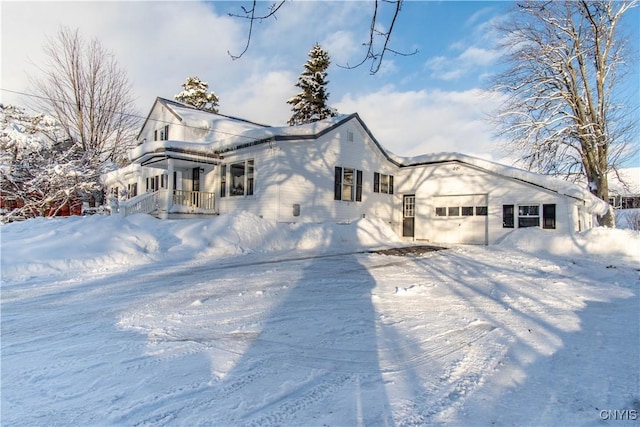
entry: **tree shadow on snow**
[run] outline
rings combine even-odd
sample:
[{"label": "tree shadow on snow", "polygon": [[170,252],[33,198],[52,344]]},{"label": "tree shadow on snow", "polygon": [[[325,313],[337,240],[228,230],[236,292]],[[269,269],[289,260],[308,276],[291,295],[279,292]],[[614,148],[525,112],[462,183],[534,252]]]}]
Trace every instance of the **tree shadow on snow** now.
[{"label": "tree shadow on snow", "polygon": [[271,310],[247,349],[218,385],[216,405],[227,406],[216,411],[223,419],[211,421],[215,424],[260,425],[394,425],[379,362],[376,326],[376,314],[371,299],[371,291],[377,284],[365,267],[360,264],[354,254],[307,260],[302,276],[289,283],[282,283],[288,289],[277,306]]}]

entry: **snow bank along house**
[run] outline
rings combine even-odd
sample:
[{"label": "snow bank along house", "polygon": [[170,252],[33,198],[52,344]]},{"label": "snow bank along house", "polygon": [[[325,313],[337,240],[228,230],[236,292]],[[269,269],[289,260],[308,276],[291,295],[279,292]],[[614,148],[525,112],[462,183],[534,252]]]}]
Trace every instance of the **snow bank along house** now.
[{"label": "snow bank along house", "polygon": [[138,144],[130,153],[131,165],[104,175],[103,180],[108,192],[119,199],[114,207],[123,215],[141,212],[151,213],[163,218],[199,214],[219,214],[247,211],[266,219],[282,222],[350,222],[360,218],[378,218],[388,223],[400,235],[410,239],[439,243],[489,244],[499,241],[516,228],[540,227],[551,232],[576,232],[592,227],[595,222],[594,216],[604,214],[609,205],[580,187],[560,180],[457,153],[439,153],[410,158],[399,157],[384,149],[357,114],[345,115],[300,126],[271,127],[236,118],[202,111],[174,101],[157,98],[138,136]]}]

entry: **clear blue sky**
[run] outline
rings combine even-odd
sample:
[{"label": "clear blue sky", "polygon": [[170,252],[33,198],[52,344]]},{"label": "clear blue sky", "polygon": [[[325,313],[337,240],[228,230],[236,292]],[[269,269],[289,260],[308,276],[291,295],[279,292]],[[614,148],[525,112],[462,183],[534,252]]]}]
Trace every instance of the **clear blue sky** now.
[{"label": "clear blue sky", "polygon": [[[277,14],[277,19],[256,23],[251,46],[243,58],[233,61],[227,52],[238,54],[243,49],[248,28],[245,20],[228,17],[228,12],[240,12],[240,5],[250,6],[250,1],[216,2],[181,1],[143,2],[6,2],[1,3],[2,37],[2,89],[29,92],[27,74],[38,75],[35,65],[42,62],[42,44],[62,25],[78,28],[86,38],[97,38],[113,52],[130,77],[141,114],[145,116],[156,96],[173,98],[188,75],[198,75],[220,97],[220,112],[274,125],[284,125],[292,113],[286,100],[298,91],[294,85],[312,45],[317,42],[329,51],[333,63],[329,70],[330,104],[343,113],[358,112],[383,145],[397,154],[408,156],[440,151],[456,151],[495,160],[503,160],[490,124],[485,120],[499,101],[488,90],[488,78],[498,69],[498,54],[490,24],[503,16],[514,3],[503,1],[406,1],[397,22],[390,47],[404,52],[419,51],[413,56],[388,55],[377,75],[369,75],[369,63],[352,71],[337,66],[357,63],[362,57],[374,2],[370,1],[289,1]],[[637,57],[640,24],[639,11],[637,7],[627,18]],[[632,100],[638,103],[639,72],[636,61],[634,72],[627,81]],[[2,91],[0,98],[5,103],[26,104],[25,97]],[[381,25],[389,25],[389,6],[381,2]],[[263,8],[271,3],[259,2]]]}]

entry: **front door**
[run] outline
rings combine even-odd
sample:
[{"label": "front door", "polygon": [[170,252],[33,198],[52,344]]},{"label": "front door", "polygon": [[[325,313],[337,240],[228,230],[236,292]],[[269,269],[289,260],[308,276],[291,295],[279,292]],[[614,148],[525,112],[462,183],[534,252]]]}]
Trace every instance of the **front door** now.
[{"label": "front door", "polygon": [[415,195],[405,195],[403,198],[403,237],[415,237]]}]

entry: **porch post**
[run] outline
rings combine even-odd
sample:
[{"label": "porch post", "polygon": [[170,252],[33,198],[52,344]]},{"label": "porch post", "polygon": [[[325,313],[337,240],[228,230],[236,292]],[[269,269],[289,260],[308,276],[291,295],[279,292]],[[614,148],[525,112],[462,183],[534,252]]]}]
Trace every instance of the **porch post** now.
[{"label": "porch post", "polygon": [[167,186],[168,186],[166,194],[166,200],[167,212],[170,211],[173,205],[174,183],[174,172],[175,168],[174,165],[174,161],[171,157],[167,159],[168,165],[168,175]]}]

